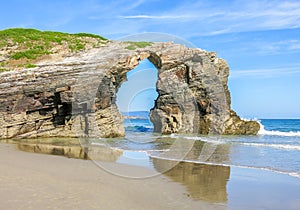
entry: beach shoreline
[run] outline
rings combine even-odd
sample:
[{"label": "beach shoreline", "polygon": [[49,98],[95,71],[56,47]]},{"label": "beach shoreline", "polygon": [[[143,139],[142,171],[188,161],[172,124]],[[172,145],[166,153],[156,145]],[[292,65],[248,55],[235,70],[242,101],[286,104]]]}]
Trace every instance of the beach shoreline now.
[{"label": "beach shoreline", "polygon": [[[172,182],[165,177],[161,176],[138,180],[113,175],[100,168],[89,160],[73,159],[60,156],[40,154],[18,151],[13,144],[0,143],[0,166],[1,170],[0,179],[0,205],[1,209],[104,209],[209,209],[219,209],[225,206],[222,204],[212,204],[196,201],[188,197],[183,186]],[[127,170],[150,170],[140,167],[130,166],[119,164]]]},{"label": "beach shoreline", "polygon": [[[62,156],[41,154],[19,151],[14,144],[0,143],[0,165],[1,169],[0,180],[0,208],[5,209],[81,209],[231,209],[300,209],[300,201],[300,179],[283,174],[279,174],[269,171],[232,167],[207,166],[199,164],[184,163],[180,164],[164,174],[147,178],[135,179],[117,176],[104,170],[92,161],[68,158]],[[104,165],[128,171],[132,174],[146,174],[152,171],[148,168],[104,161]]]}]

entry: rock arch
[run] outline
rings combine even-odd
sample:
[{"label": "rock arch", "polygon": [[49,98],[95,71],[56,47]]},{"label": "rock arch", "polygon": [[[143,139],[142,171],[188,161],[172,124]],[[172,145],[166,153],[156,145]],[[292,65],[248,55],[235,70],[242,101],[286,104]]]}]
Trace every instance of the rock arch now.
[{"label": "rock arch", "polygon": [[[256,134],[259,128],[258,123],[251,121],[242,121],[230,107],[230,95],[227,84],[229,72],[229,67],[223,59],[217,58],[215,53],[205,51],[198,49],[187,48],[181,45],[170,43],[154,43],[150,46],[133,50],[126,49],[128,43],[112,42],[105,47],[97,48],[71,56],[59,62],[52,60],[39,64],[37,68],[15,72],[2,73],[0,77],[0,138],[14,138],[60,136],[67,137],[79,137],[83,136],[106,137],[124,136],[123,119],[116,105],[116,93],[121,85],[126,79],[126,73],[136,67],[141,60],[147,59],[155,65],[158,71],[157,91],[159,95],[151,112],[151,121],[153,122],[155,131],[161,133],[240,134]],[[55,119],[59,119],[58,123],[54,123]]]}]

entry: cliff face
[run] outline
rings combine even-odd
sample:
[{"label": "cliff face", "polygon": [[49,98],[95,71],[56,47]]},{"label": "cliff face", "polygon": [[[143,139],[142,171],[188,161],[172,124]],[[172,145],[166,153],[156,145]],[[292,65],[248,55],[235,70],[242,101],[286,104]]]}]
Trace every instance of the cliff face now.
[{"label": "cliff face", "polygon": [[126,73],[136,67],[141,60],[148,59],[158,68],[158,75],[157,90],[159,95],[151,112],[151,120],[154,124],[155,132],[164,133],[234,134],[256,134],[259,129],[259,123],[252,121],[242,121],[230,107],[230,95],[227,84],[229,69],[227,64],[223,59],[217,58],[216,54],[197,49],[190,49],[180,45],[169,43],[154,43],[150,46],[128,50],[129,43],[110,42],[106,46],[91,49],[75,54],[60,61],[54,59],[38,63],[36,68],[0,73],[0,138],[22,138],[58,136],[65,137],[97,136],[104,137],[111,137],[124,136],[123,119],[116,105],[116,94],[122,82],[126,81]]}]

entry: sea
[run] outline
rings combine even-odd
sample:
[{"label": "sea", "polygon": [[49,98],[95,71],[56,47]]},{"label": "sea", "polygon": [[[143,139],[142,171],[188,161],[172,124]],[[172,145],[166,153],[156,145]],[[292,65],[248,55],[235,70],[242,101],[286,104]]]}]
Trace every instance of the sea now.
[{"label": "sea", "polygon": [[250,136],[215,136],[174,134],[168,135],[161,135],[153,133],[153,126],[149,118],[149,113],[141,112],[136,114],[135,118],[125,119],[124,124],[126,132],[125,138],[109,139],[98,139],[93,141],[93,144],[105,145],[114,149],[122,149],[123,155],[118,158],[117,162],[122,163],[142,166],[154,169],[153,158],[203,164],[225,166],[243,168],[252,168],[262,170],[272,171],[276,173],[286,174],[295,177],[300,178],[300,119],[257,119],[261,126],[258,135]]}]

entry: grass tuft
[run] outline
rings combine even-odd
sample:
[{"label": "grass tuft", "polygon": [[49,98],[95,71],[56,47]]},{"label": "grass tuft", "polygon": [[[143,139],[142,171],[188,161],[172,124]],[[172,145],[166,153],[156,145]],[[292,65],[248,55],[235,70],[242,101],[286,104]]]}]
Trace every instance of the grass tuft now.
[{"label": "grass tuft", "polygon": [[25,68],[35,68],[37,66],[34,64],[29,63],[27,64],[26,64]]},{"label": "grass tuft", "polygon": [[145,42],[143,41],[139,42],[135,42],[130,41],[126,42],[126,43],[130,44],[124,48],[130,50],[134,50],[138,48],[144,48],[148,46],[151,46],[152,44],[152,42]]}]

